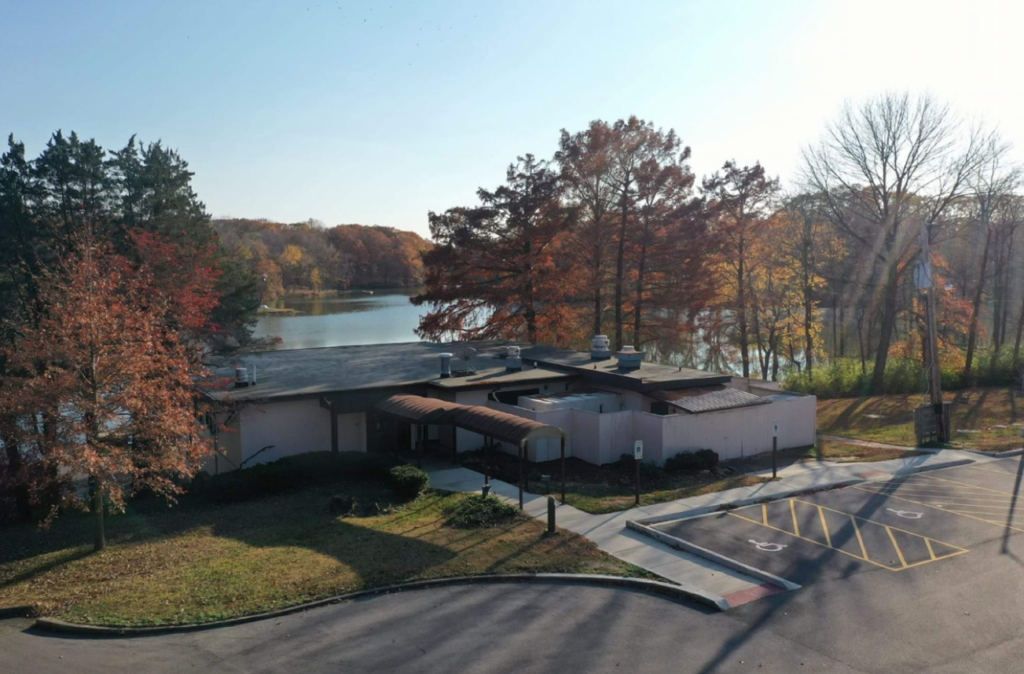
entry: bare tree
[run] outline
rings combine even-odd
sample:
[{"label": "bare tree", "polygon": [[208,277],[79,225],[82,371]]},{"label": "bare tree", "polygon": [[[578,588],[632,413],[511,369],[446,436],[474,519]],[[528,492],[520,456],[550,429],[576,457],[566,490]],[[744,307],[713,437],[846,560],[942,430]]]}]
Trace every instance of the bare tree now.
[{"label": "bare tree", "polygon": [[977,344],[979,315],[988,278],[987,271],[994,236],[1001,238],[998,224],[1005,224],[996,218],[996,214],[1011,197],[1012,192],[1020,183],[1021,174],[1018,167],[1007,164],[1006,156],[1011,146],[993,135],[988,138],[983,150],[984,160],[969,178],[975,205],[972,224],[983,233],[983,243],[978,265],[978,274],[973,296],[965,360],[964,379],[973,386],[973,361]]},{"label": "bare tree", "polygon": [[861,287],[875,287],[873,303],[880,315],[878,340],[872,376],[872,390],[877,393],[883,392],[885,366],[898,312],[899,287],[905,270],[916,251],[915,240],[921,221],[936,223],[952,201],[964,193],[983,156],[984,143],[980,132],[963,133],[962,125],[949,108],[927,95],[913,98],[907,93],[888,93],[857,106],[848,103],[836,121],[829,125],[819,145],[804,149],[805,180],[812,191],[824,195],[828,220],[861,248],[863,264],[857,279]]}]

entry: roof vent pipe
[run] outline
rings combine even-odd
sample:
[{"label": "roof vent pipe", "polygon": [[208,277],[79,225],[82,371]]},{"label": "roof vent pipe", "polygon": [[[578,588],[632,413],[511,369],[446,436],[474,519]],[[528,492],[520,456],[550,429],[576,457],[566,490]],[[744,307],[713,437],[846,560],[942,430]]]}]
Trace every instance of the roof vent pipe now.
[{"label": "roof vent pipe", "polygon": [[519,346],[506,346],[506,353],[505,361],[506,365],[506,371],[511,372],[518,372],[522,370],[521,350]]},{"label": "roof vent pipe", "polygon": [[440,354],[441,367],[440,378],[444,379],[451,377],[451,359],[453,358],[453,354],[445,352]]},{"label": "roof vent pipe", "polygon": [[632,371],[640,368],[644,358],[644,352],[640,351],[636,351],[632,345],[624,345],[621,351],[617,352],[618,365],[621,370]]},{"label": "roof vent pipe", "polygon": [[249,379],[247,369],[243,366],[235,366],[235,387],[245,387],[249,385]]},{"label": "roof vent pipe", "polygon": [[610,339],[605,335],[595,335],[592,341],[591,360],[596,361],[607,360],[611,358],[612,354],[610,348]]}]

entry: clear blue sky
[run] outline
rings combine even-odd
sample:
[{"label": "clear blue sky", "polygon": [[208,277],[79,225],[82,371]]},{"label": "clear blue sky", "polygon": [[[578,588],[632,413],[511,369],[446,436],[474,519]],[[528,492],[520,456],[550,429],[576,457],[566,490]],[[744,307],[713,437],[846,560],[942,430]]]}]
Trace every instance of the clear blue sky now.
[{"label": "clear blue sky", "polygon": [[705,175],[730,157],[747,164],[758,160],[787,183],[797,176],[800,146],[814,141],[847,98],[855,100],[892,88],[930,91],[970,117],[983,117],[1019,145],[1024,142],[1024,105],[1018,92],[1023,51],[1018,33],[1021,17],[1014,3],[793,0],[623,2],[558,0],[509,2],[185,0],[164,1],[0,0],[0,130],[26,142],[33,157],[55,129],[75,130],[109,148],[121,147],[132,133],[177,148],[196,171],[195,187],[213,215],[388,225],[427,233],[427,211],[472,203],[477,186],[496,186],[517,154],[553,155],[560,129],[581,130],[592,118],[615,119],[634,114],[675,130],[692,149],[694,170]]}]

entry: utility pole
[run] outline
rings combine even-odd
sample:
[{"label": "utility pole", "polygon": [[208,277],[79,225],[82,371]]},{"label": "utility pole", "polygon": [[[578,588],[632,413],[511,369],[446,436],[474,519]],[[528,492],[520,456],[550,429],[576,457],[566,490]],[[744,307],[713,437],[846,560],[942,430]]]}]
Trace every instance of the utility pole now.
[{"label": "utility pole", "polygon": [[918,288],[925,293],[925,305],[929,366],[930,396],[936,424],[936,437],[939,442],[949,442],[949,432],[944,421],[941,381],[941,370],[938,349],[936,319],[936,302],[934,293],[933,268],[930,255],[929,224],[922,220],[921,229],[921,260],[918,279]]}]

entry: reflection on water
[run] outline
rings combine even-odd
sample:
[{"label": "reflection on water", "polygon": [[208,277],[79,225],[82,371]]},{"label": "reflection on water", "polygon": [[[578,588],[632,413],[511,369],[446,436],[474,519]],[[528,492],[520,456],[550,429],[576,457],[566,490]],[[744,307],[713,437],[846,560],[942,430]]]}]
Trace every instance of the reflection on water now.
[{"label": "reflection on water", "polygon": [[254,337],[277,336],[283,339],[282,349],[406,342],[419,340],[414,332],[425,309],[413,306],[408,300],[417,290],[376,290],[372,295],[356,292],[334,297],[308,298],[287,298],[267,304],[272,307],[293,309],[301,313],[293,316],[279,315],[263,315],[259,317],[254,333]]}]

